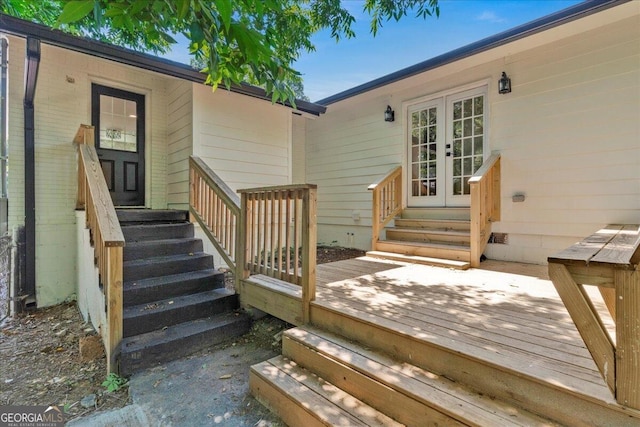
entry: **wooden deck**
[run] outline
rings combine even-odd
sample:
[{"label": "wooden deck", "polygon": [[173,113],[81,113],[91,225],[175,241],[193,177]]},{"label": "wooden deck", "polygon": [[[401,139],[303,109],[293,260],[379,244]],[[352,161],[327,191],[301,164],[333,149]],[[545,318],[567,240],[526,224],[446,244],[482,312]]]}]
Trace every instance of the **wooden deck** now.
[{"label": "wooden deck", "polygon": [[[367,396],[374,383],[358,386],[349,373],[331,375],[351,360],[364,357],[362,366],[385,365],[384,356],[368,357],[368,351],[381,352],[391,357],[385,369],[399,373],[380,392],[415,377],[412,373],[404,380],[397,379],[415,369],[423,370],[421,375],[462,385],[474,395],[467,391],[451,392],[452,385],[427,384],[439,395],[455,395],[466,416],[451,415],[455,425],[495,425],[495,421],[481,421],[473,412],[492,402],[504,402],[526,411],[504,415],[499,425],[528,425],[627,426],[640,425],[640,412],[619,405],[611,394],[548,276],[546,266],[486,261],[480,268],[463,271],[363,257],[317,266],[317,295],[310,312],[312,326],[300,328],[289,333],[284,346],[284,360],[293,359],[293,367],[300,365],[355,396],[397,420],[404,414],[393,413],[393,406],[375,405],[376,395]],[[608,329],[613,332],[614,325],[596,288],[592,297]],[[312,355],[304,355],[295,341],[320,340]],[[406,425],[435,425],[431,415],[420,414],[421,418],[401,420]],[[326,349],[328,357],[343,360],[337,365],[330,365],[327,359],[316,359]],[[349,342],[360,343],[351,356],[345,356]],[[434,404],[435,416],[448,413],[447,407]],[[414,398],[428,403],[430,391]],[[481,413],[497,417],[495,410],[483,408]],[[276,369],[262,367],[264,376]],[[397,398],[390,394],[387,400],[392,401]],[[330,355],[330,347],[335,347],[334,355]],[[322,336],[323,330],[330,334]]]}]

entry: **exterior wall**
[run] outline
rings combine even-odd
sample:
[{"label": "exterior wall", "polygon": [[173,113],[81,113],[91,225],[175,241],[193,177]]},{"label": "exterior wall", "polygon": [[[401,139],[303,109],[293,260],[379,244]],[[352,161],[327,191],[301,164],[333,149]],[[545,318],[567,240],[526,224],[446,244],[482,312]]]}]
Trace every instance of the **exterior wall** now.
[{"label": "exterior wall", "polygon": [[302,116],[292,115],[292,182],[297,184],[302,183],[306,183],[305,135],[306,131],[306,121]]},{"label": "exterior wall", "polygon": [[265,101],[219,89],[213,93],[210,87],[193,84],[193,153],[202,159],[234,190],[246,188],[289,184],[291,180],[291,110]]},{"label": "exterior wall", "polygon": [[[35,99],[36,141],[35,153],[36,169],[36,289],[38,306],[52,305],[71,297],[77,290],[77,264],[75,203],[77,182],[77,151],[72,141],[80,123],[91,123],[90,107],[92,82],[146,94],[147,103],[146,190],[147,207],[162,208],[167,206],[166,179],[166,143],[167,139],[165,87],[169,78],[63,49],[42,44],[40,66]],[[10,59],[9,126],[9,223],[10,230],[24,224],[24,149],[23,116],[25,39],[9,36]]]},{"label": "exterior wall", "polygon": [[[307,181],[318,184],[318,201],[319,242],[332,242],[366,249],[370,247],[371,199],[366,187],[395,166],[405,162],[406,106],[432,94],[452,92],[478,84],[488,84],[489,126],[489,149],[502,152],[502,221],[494,225],[493,231],[509,233],[508,245],[490,245],[486,252],[489,258],[538,263],[544,263],[548,256],[608,223],[622,222],[635,223],[640,222],[640,82],[640,20],[637,5],[632,2],[559,27],[330,105],[326,116],[307,122],[306,151]],[[497,95],[497,82],[503,70],[512,78],[513,92],[507,95]],[[396,122],[383,122],[383,112],[388,103],[396,111]],[[513,203],[511,198],[514,193],[526,194],[525,203]]]},{"label": "exterior wall", "polygon": [[193,119],[193,86],[190,82],[175,80],[170,82],[167,88],[168,107],[167,122],[168,132],[167,185],[167,193],[168,207],[172,209],[188,209],[189,197],[189,157],[192,153]]}]

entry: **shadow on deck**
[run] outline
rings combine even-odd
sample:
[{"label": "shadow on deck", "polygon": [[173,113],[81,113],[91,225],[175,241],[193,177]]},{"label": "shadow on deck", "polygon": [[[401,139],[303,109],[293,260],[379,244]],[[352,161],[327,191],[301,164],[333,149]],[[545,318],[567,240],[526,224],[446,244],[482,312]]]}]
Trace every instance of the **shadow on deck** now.
[{"label": "shadow on deck", "polygon": [[[319,395],[323,398],[314,404],[301,397],[304,414],[315,412],[308,408],[318,407],[314,416],[331,425],[345,420],[323,408],[323,399],[336,403],[336,396],[345,392],[354,397],[361,412],[380,411],[376,419],[387,416],[406,425],[429,425],[437,422],[488,425],[631,425],[640,424],[640,413],[619,405],[612,396],[547,275],[545,266],[487,261],[479,268],[464,271],[385,261],[364,257],[317,266],[317,296],[311,307],[311,325],[288,331],[283,342],[283,360],[254,369],[254,391],[263,401],[281,414],[284,410],[293,413],[295,404],[280,406],[264,395],[265,390],[277,394],[277,387],[265,387],[270,375],[307,378],[307,370],[302,375],[297,369],[305,368],[338,389],[325,397],[319,390],[329,390],[328,386],[318,386],[314,399]],[[600,299],[595,304],[603,314],[608,312]],[[353,410],[339,398],[344,410],[353,416]],[[606,327],[613,328],[611,318],[604,316]],[[302,414],[287,423],[305,421]]]}]

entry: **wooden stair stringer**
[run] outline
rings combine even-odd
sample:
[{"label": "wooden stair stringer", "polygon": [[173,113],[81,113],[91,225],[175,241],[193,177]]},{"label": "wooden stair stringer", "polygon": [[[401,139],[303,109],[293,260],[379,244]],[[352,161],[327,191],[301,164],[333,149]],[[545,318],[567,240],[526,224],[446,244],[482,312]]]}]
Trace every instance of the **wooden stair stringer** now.
[{"label": "wooden stair stringer", "polygon": [[357,342],[366,343],[367,347],[381,351],[400,361],[405,362],[465,385],[478,392],[505,401],[530,412],[566,425],[579,426],[609,426],[613,425],[628,426],[637,425],[640,421],[640,413],[618,405],[603,386],[594,391],[595,396],[585,394],[569,386],[544,380],[544,372],[537,376],[532,376],[507,363],[500,364],[477,355],[473,349],[452,343],[438,342],[415,338],[416,331],[407,328],[403,331],[396,321],[374,316],[364,320],[347,307],[334,308],[329,305],[316,301],[311,304],[311,322],[314,326]]}]

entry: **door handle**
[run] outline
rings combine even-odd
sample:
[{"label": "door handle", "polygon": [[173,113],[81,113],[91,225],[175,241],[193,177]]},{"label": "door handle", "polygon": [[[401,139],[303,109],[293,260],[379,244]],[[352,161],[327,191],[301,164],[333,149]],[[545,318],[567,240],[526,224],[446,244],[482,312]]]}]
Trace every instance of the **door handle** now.
[{"label": "door handle", "polygon": [[446,151],[446,156],[449,157],[452,155],[452,152],[448,151],[447,153]]}]

